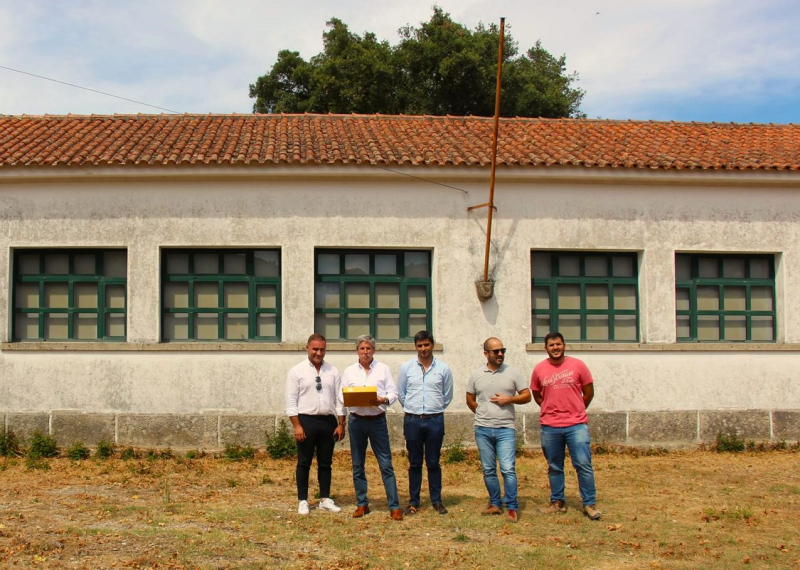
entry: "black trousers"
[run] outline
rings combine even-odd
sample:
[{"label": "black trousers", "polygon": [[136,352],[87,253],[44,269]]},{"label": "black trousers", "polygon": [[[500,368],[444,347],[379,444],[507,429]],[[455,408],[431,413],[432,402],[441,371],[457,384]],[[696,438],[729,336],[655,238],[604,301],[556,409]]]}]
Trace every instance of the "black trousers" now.
[{"label": "black trousers", "polygon": [[317,470],[320,498],[328,498],[330,494],[332,471],[332,462],[335,443],[333,439],[333,433],[339,423],[335,415],[322,416],[308,415],[299,414],[298,419],[305,433],[305,441],[297,443],[298,457],[296,471],[296,477],[298,500],[308,500],[309,475],[311,466],[315,453],[317,458]]}]

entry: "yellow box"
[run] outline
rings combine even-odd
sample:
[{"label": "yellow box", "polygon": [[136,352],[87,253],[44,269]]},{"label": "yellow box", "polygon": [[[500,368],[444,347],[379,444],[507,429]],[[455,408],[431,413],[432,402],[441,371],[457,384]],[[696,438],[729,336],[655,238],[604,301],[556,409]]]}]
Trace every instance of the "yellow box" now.
[{"label": "yellow box", "polygon": [[362,387],[345,387],[342,389],[343,393],[344,403],[345,407],[365,407],[372,406],[371,401],[377,397],[377,388],[374,386],[366,386]]}]

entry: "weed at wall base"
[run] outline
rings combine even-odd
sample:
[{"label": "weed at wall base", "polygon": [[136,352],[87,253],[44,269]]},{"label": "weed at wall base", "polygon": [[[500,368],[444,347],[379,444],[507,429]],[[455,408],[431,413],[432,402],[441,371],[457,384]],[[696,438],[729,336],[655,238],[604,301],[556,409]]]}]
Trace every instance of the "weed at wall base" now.
[{"label": "weed at wall base", "polygon": [[46,435],[38,431],[34,431],[29,438],[29,444],[27,452],[27,457],[33,460],[45,458],[50,458],[58,456],[59,451],[55,440],[52,436]]},{"label": "weed at wall base", "polygon": [[65,452],[66,456],[70,459],[74,461],[80,461],[88,459],[90,456],[90,450],[81,442],[75,442],[67,448]]},{"label": "weed at wall base", "polygon": [[280,459],[286,457],[292,457],[297,455],[297,446],[292,433],[290,434],[286,420],[282,419],[277,427],[272,434],[267,434],[266,441],[266,448],[269,455],[272,459]]}]

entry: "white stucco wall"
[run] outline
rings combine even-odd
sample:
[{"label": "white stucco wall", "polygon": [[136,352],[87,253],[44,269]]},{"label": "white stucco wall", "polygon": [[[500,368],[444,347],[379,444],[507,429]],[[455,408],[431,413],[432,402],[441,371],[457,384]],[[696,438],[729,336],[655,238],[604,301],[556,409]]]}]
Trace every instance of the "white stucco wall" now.
[{"label": "white stucco wall", "polygon": [[[645,346],[573,347],[572,354],[587,361],[596,378],[596,410],[800,409],[800,324],[799,188],[796,178],[725,175],[690,175],[649,173],[640,180],[589,175],[585,170],[550,179],[533,175],[498,176],[490,274],[496,282],[494,298],[483,304],[477,299],[474,283],[483,272],[486,208],[467,213],[467,207],[488,200],[488,172],[473,178],[455,170],[450,178],[415,168],[414,176],[430,176],[467,192],[373,170],[349,166],[311,176],[308,166],[274,177],[256,172],[251,176],[167,176],[138,180],[127,172],[107,178],[69,169],[50,179],[0,177],[0,340],[10,342],[10,250],[29,247],[125,247],[128,251],[128,345],[144,344],[145,351],[24,351],[7,344],[0,355],[0,411],[79,409],[98,412],[183,413],[223,409],[254,413],[282,411],[285,371],[306,355],[298,348],[313,330],[314,254],[315,247],[423,248],[433,250],[434,333],[457,380],[454,410],[465,410],[463,396],[467,375],[482,362],[481,342],[490,334],[501,337],[509,349],[507,361],[528,373],[545,354],[536,347],[531,348],[530,253],[532,249],[639,251],[640,338]],[[182,351],[159,345],[160,248],[205,247],[280,247],[282,254],[283,351]],[[755,350],[675,346],[674,252],[752,252],[777,254],[778,343]],[[377,355],[396,371],[401,362],[415,355],[409,348]],[[330,351],[328,359],[341,369],[355,360],[352,351]]]}]

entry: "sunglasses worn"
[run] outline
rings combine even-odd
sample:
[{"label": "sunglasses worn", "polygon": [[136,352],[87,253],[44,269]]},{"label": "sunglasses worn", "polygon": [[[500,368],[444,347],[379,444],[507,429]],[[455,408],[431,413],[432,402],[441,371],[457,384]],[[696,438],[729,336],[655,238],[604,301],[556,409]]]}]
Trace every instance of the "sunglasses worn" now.
[{"label": "sunglasses worn", "polygon": [[321,380],[320,376],[316,376],[315,378],[316,386],[316,390],[321,392],[322,388]]},{"label": "sunglasses worn", "polygon": [[497,356],[498,355],[505,354],[507,350],[506,348],[501,348],[499,349],[493,349],[486,351],[492,353]]}]

